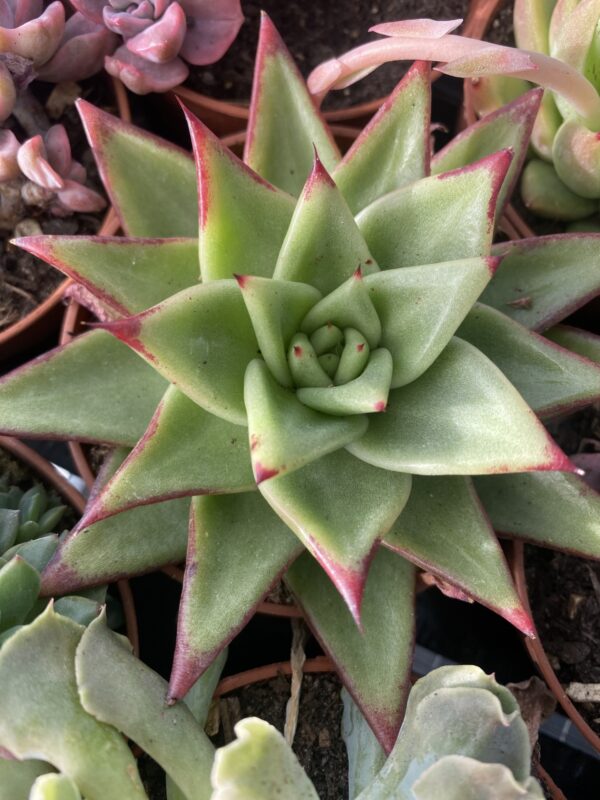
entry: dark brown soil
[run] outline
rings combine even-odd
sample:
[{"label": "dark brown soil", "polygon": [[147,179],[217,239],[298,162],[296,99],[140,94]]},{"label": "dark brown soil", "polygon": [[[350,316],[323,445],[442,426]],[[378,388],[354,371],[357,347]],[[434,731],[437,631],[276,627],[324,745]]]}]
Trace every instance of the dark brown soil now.
[{"label": "dark brown soil", "polygon": [[[340,697],[341,684],[334,674],[306,674],[303,679],[298,723],[293,748],[300,762],[312,781],[321,800],[342,800],[348,797],[347,774],[348,766],[346,749],[340,733],[343,706]],[[233,739],[232,730],[236,722],[248,716],[256,716],[270,722],[283,733],[286,705],[290,692],[290,679],[284,676],[249,686],[222,699],[219,704],[221,726],[213,740],[216,746],[222,746]]]},{"label": "dark brown soil", "polygon": [[483,38],[487,41],[503,45],[514,46],[515,44],[513,21],[513,0],[503,0],[496,13],[487,32]]},{"label": "dark brown soil", "polygon": [[[245,21],[236,40],[223,58],[211,67],[193,68],[186,84],[198,92],[224,100],[248,102],[250,96],[261,9],[270,15],[305,77],[320,63],[361,44],[381,37],[367,33],[370,27],[380,22],[414,18],[453,19],[466,17],[469,0],[348,0],[309,2],[269,0],[259,2],[243,2]],[[329,93],[323,108],[342,108],[376,99],[389,93],[407,69],[408,62],[386,65],[348,89]]]},{"label": "dark brown soil", "polygon": [[[104,212],[97,214],[77,214],[63,218],[53,217],[45,210],[35,206],[27,206],[19,211],[18,217],[0,223],[0,331],[18,321],[32,311],[56,289],[64,279],[64,275],[40,260],[10,245],[9,240],[15,235],[27,235],[42,232],[46,234],[94,234],[99,228]],[[70,105],[58,119],[42,114],[42,120],[47,126],[62,122],[68,133],[74,158],[84,165],[88,174],[87,185],[101,191],[101,185],[92,154],[87,145],[82,127],[74,105]],[[81,96],[111,112],[116,112],[104,77],[82,83]],[[4,184],[0,186],[0,211],[10,201],[9,194],[20,193],[20,185]],[[32,88],[38,101],[44,105],[53,87],[47,84],[35,83]],[[12,128],[20,141],[33,134],[24,130],[15,118],[11,117],[7,126]]]}]

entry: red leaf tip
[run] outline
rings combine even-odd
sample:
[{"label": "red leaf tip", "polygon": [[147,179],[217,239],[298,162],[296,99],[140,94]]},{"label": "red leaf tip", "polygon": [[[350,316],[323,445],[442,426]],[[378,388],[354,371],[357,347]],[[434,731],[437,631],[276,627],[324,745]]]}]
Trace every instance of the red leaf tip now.
[{"label": "red leaf tip", "polygon": [[279,474],[279,470],[267,468],[258,461],[253,463],[253,469],[257,485]]},{"label": "red leaf tip", "polygon": [[238,284],[240,288],[240,289],[244,290],[247,286],[249,277],[248,275],[242,275],[234,273],[233,277],[234,277]]},{"label": "red leaf tip", "polygon": [[491,274],[493,276],[500,264],[503,260],[504,256],[491,256],[485,258],[486,263]]},{"label": "red leaf tip", "polygon": [[529,638],[533,639],[537,638],[537,634],[534,622],[531,617],[523,608],[517,607],[506,612],[503,616],[520,631]]},{"label": "red leaf tip", "polygon": [[385,412],[387,405],[386,401],[381,400],[383,401],[379,401],[374,404],[374,411],[380,413]]}]

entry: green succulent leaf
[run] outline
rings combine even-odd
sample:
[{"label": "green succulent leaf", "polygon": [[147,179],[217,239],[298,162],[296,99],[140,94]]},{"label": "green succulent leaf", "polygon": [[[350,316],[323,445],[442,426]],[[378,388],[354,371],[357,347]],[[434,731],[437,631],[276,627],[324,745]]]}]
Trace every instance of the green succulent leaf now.
[{"label": "green succulent leaf", "polygon": [[377,469],[360,461],[342,449],[323,457],[294,472],[273,478],[260,484],[260,490],[269,504],[319,562],[341,594],[355,619],[360,621],[360,607],[368,570],[374,549],[389,530],[408,500],[411,483],[410,475]]},{"label": "green succulent leaf", "polygon": [[286,580],[303,609],[309,622],[320,642],[333,659],[347,689],[352,695],[384,749],[389,753],[396,739],[408,690],[414,631],[414,568],[407,562],[384,548],[378,548],[371,565],[361,605],[361,630],[357,627],[343,600],[316,561],[307,553],[300,557],[287,572]]},{"label": "green succulent leaf", "polygon": [[83,709],[78,696],[75,675],[75,653],[84,629],[65,617],[56,614],[51,605],[29,625],[20,629],[0,648],[0,704],[4,712],[0,717],[0,744],[19,758],[43,758],[73,780],[87,800],[105,800],[108,796],[125,800],[146,800],[134,759],[125,741],[115,729],[98,721]]},{"label": "green succulent leaf", "polygon": [[[194,498],[191,511],[188,553],[182,599],[179,613],[177,643],[169,692],[171,698],[181,698],[240,629],[276,579],[304,548],[257,492],[232,495],[228,497],[212,496]],[[253,557],[260,552],[260,559]]]},{"label": "green succulent leaf", "polygon": [[0,430],[13,435],[25,434],[42,438],[55,437],[133,446],[144,432],[167,385],[164,379],[127,347],[103,331],[92,331],[78,337],[67,345],[57,348],[14,371],[0,380]]},{"label": "green succulent leaf", "polygon": [[198,232],[196,181],[193,159],[182,150],[136,127],[100,110],[86,101],[78,100],[77,106],[104,185],[119,216],[123,229],[128,236],[151,237],[196,237]]},{"label": "green succulent leaf", "polygon": [[249,166],[269,182],[294,196],[299,194],[311,168],[315,147],[329,171],[333,170],[340,160],[339,152],[331,134],[318,111],[290,54],[268,16],[262,13],[244,160]]},{"label": "green succulent leaf", "polygon": [[316,155],[313,167],[296,206],[278,256],[273,277],[282,280],[303,282],[316,287],[323,295],[327,295],[351,277],[359,268],[365,275],[379,270],[343,196]]},{"label": "green succulent leaf", "polygon": [[348,784],[349,800],[356,800],[361,791],[367,787],[379,772],[385,761],[386,755],[358,707],[354,702],[350,694],[343,688],[341,693],[343,704],[343,711],[341,733],[346,747],[348,759]]},{"label": "green succulent leaf", "polygon": [[246,373],[244,394],[248,418],[252,464],[257,484],[276,475],[292,471],[344,446],[362,435],[369,424],[364,415],[337,417],[322,414],[307,407],[291,392],[280,386],[273,378],[263,361],[256,359],[249,364]]},{"label": "green succulent leaf", "polygon": [[0,758],[0,800],[29,800],[29,792],[37,777],[45,774],[52,769],[50,765],[42,761],[31,759],[21,761]]},{"label": "green succulent leaf", "polygon": [[431,109],[430,66],[427,62],[415,62],[370,122],[355,141],[333,173],[333,178],[343,194],[354,215],[386,194],[425,177],[429,172],[429,125]]},{"label": "green succulent leaf", "polygon": [[58,536],[54,534],[42,536],[33,540],[24,542],[13,546],[3,554],[4,558],[9,559],[17,555],[20,557],[36,570],[41,573],[44,568],[56,550],[58,543]]},{"label": "green succulent leaf", "polygon": [[214,748],[186,705],[182,703],[166,708],[167,682],[136,658],[118,637],[106,626],[104,618],[100,615],[84,632],[77,648],[75,666],[79,696],[83,708],[101,723],[112,725],[129,737],[162,766],[189,800],[207,800],[211,797],[210,772],[214,755]]},{"label": "green succulent leaf", "polygon": [[517,46],[522,49],[532,50],[544,54],[549,54],[549,32],[550,22],[555,3],[548,3],[543,0],[529,0],[525,2],[516,3],[513,14],[513,21]]},{"label": "green succulent leaf", "polygon": [[375,201],[357,216],[357,223],[373,256],[383,270],[488,255],[492,239],[498,195],[512,160],[511,152],[503,150],[464,168],[427,178],[395,191]]},{"label": "green succulent leaf", "polygon": [[554,235],[494,245],[493,254],[503,257],[502,265],[481,296],[482,302],[494,307],[532,330],[542,331],[556,324],[600,292],[600,234]]},{"label": "green succulent leaf", "polygon": [[21,557],[17,555],[9,560],[5,565],[0,568],[0,631],[4,631],[19,624],[23,623],[34,604],[38,596],[40,585],[40,577],[38,571]]},{"label": "green succulent leaf", "polygon": [[243,384],[246,365],[258,354],[258,344],[239,288],[234,280],[221,280],[199,285],[179,293],[142,314],[105,324],[105,328],[136,351],[162,375],[177,385],[180,390],[204,409],[236,425],[246,425],[246,414],[243,397]]},{"label": "green succulent leaf", "polygon": [[[527,153],[531,133],[539,108],[543,93],[542,89],[533,89],[507,105],[489,114],[457,135],[452,141],[436,154],[432,160],[432,174],[438,174],[469,165],[504,148],[511,148],[514,155],[498,197],[496,211],[497,219],[511,194]],[[478,91],[477,86],[472,91]]]},{"label": "green succulent leaf", "polygon": [[100,300],[120,315],[134,314],[150,308],[173,294],[196,284],[199,278],[198,243],[196,239],[126,239],[115,237],[81,236],[34,236],[15,240],[15,244],[47,262],[82,284]]},{"label": "green succulent leaf", "polygon": [[200,218],[199,239],[201,272],[203,281],[231,278],[237,273],[243,272],[270,277],[294,209],[294,199],[267,182],[240,160],[190,112],[186,112],[198,173],[199,209]]},{"label": "green succulent leaf", "polygon": [[588,486],[580,477],[556,472],[482,477],[475,479],[475,488],[494,527],[499,532],[541,545],[557,548],[600,559],[600,495]]},{"label": "green succulent leaf", "polygon": [[302,768],[293,752],[283,737],[272,725],[258,718],[247,718],[237,723],[234,728],[237,739],[217,751],[212,776],[214,791],[211,800],[277,800],[284,797],[288,800],[319,800],[313,785]]},{"label": "green succulent leaf", "polygon": [[539,784],[532,778],[528,778],[524,783],[516,781],[510,769],[502,764],[488,764],[463,756],[448,755],[427,769],[418,779],[412,787],[412,792],[415,800],[435,800],[442,796],[447,800],[534,800],[545,796]]},{"label": "green succulent leaf", "polygon": [[461,477],[429,477],[415,476],[407,505],[385,538],[386,546],[448,583],[497,612],[528,634],[533,631],[533,624],[524,610],[514,586],[503,553],[492,528],[482,509],[470,479]]},{"label": "green succulent leaf", "polygon": [[0,554],[2,554],[14,544],[16,540],[19,526],[20,516],[18,509],[0,508]]},{"label": "green succulent leaf", "polygon": [[534,333],[497,310],[483,304],[477,304],[467,317],[457,332],[459,336],[479,349],[502,371],[532,409],[541,417],[549,417],[591,403],[600,397],[600,367],[554,344],[547,339]]},{"label": "green succulent leaf", "polygon": [[539,159],[532,159],[526,164],[521,177],[521,196],[525,207],[538,217],[566,222],[581,220],[595,213],[598,207],[597,201],[578,195],[562,181],[553,165]]},{"label": "green succulent leaf", "polygon": [[588,331],[582,330],[566,325],[558,325],[544,332],[544,337],[566,349],[595,363],[600,365],[600,337]]},{"label": "green succulent leaf", "polygon": [[59,775],[55,773],[51,773],[40,776],[36,779],[31,789],[29,800],[81,800],[81,796],[75,783],[67,775]]},{"label": "green succulent leaf", "polygon": [[[365,278],[364,282],[381,322],[383,332],[380,345],[388,349],[393,358],[392,388],[397,388],[415,380],[429,368],[447,345],[475,301],[487,284],[498,264],[495,258],[474,258],[429,265],[389,270]],[[430,324],[433,318],[437,324]]]},{"label": "green succulent leaf", "polygon": [[350,452],[368,463],[387,469],[427,475],[468,475],[500,472],[550,469],[573,470],[572,465],[548,435],[531,410],[496,366],[473,346],[455,337],[434,363],[419,379],[408,385],[392,391],[385,414],[370,416],[369,430],[360,438],[346,446]]}]

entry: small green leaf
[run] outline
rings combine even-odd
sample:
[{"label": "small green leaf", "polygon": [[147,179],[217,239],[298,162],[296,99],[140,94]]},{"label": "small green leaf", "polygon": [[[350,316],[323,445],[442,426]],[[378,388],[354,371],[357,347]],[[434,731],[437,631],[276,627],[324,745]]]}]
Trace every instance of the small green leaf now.
[{"label": "small green leaf", "polygon": [[58,545],[58,536],[55,534],[47,534],[34,540],[15,545],[5,552],[4,557],[9,558],[18,555],[40,573],[45,567],[56,550]]},{"label": "small green leaf", "polygon": [[20,515],[18,509],[0,508],[0,555],[4,553],[15,543],[19,525]]},{"label": "small green leaf", "polygon": [[91,623],[98,615],[101,608],[100,604],[93,600],[83,597],[74,595],[61,597],[55,601],[54,606],[56,612],[71,619],[81,625],[85,626]]},{"label": "small green leaf", "polygon": [[544,332],[544,337],[574,353],[590,360],[597,364],[600,364],[600,337],[588,331],[582,330],[566,325],[558,325]]},{"label": "small green leaf", "polygon": [[40,586],[40,577],[37,570],[19,556],[15,556],[6,564],[0,568],[0,632],[24,622],[38,595]]},{"label": "small green leaf", "polygon": [[75,783],[67,775],[59,775],[55,773],[50,773],[38,777],[33,785],[29,796],[29,800],[81,800],[81,796]]},{"label": "small green leaf", "polygon": [[545,797],[541,788],[534,778],[529,778],[523,783],[516,781],[510,769],[502,764],[489,764],[463,756],[448,755],[441,759],[422,773],[412,787],[412,794],[415,800],[437,800],[442,796],[447,800],[524,800],[534,800]]},{"label": "small green leaf", "polygon": [[351,696],[344,687],[341,694],[343,703],[343,711],[341,733],[346,747],[348,758],[348,782],[349,800],[356,800],[362,790],[366,788],[377,774],[385,762],[385,753]]},{"label": "small green leaf", "polygon": [[539,159],[531,159],[525,167],[521,177],[521,193],[522,201],[527,209],[538,217],[566,222],[578,220],[588,217],[596,212],[598,207],[597,201],[583,197],[573,191],[562,181],[553,165]]},{"label": "small green leaf", "polygon": [[35,759],[28,759],[21,761],[0,758],[0,800],[29,800],[29,792],[36,778],[52,769],[49,764]]}]

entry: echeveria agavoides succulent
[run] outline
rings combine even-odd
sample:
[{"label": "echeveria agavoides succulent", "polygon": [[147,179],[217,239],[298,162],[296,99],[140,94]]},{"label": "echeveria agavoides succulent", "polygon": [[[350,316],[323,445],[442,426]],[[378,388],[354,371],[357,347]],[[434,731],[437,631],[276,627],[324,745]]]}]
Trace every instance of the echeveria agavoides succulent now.
[{"label": "echeveria agavoides succulent", "polygon": [[94,330],[5,377],[0,385],[0,430],[116,445],[84,517],[44,571],[43,591],[55,595],[182,560],[189,516],[188,550],[170,698],[180,698],[240,628],[282,573],[383,746],[391,750],[401,719],[412,652],[414,565],[427,568],[447,591],[477,599],[531,635],[533,627],[517,596],[492,525],[503,533],[600,557],[599,497],[588,489],[538,420],[587,404],[600,396],[599,339],[575,332],[562,348],[557,323],[600,290],[599,235],[558,236],[492,245],[494,224],[522,164],[542,92],[536,89],[471,127],[430,160],[430,86],[428,65],[416,63],[343,159],[269,19],[263,19],[244,163],[238,159],[196,119],[188,115],[196,163],[187,154],[82,102],[78,105],[105,184],[127,237],[33,237],[18,243],[82,283],[102,304],[104,321]]},{"label": "echeveria agavoides succulent", "polygon": [[165,91],[181,83],[187,78],[189,71],[186,62],[193,65],[205,65],[213,63],[222,57],[235,38],[243,21],[240,0],[128,0],[71,0],[72,5],[91,23],[103,25],[111,32],[121,37],[123,43],[105,59],[105,68],[110,74],[121,79],[126,86],[136,93],[143,94],[153,91]]},{"label": "echeveria agavoides succulent", "polygon": [[[186,702],[170,708],[163,706],[167,683],[132,654],[127,643],[108,629],[101,615],[86,628],[56,614],[50,605],[43,614],[0,646],[0,703],[6,711],[0,719],[0,785],[16,797],[26,797],[29,787],[59,782],[90,800],[141,800],[147,798],[130,751],[120,733],[132,740],[166,771],[167,800],[319,800],[316,792],[283,737],[267,723],[251,717],[236,724],[237,739],[217,752],[203,730],[215,686],[224,662],[224,653],[193,687]],[[543,796],[531,773],[531,748],[528,733],[513,694],[475,666],[441,667],[415,683],[410,692],[405,719],[388,758],[348,694],[343,691],[344,715],[342,730],[348,753],[349,800],[440,800],[441,796],[455,800],[530,800]],[[45,795],[29,794],[30,800],[47,800]],[[6,760],[8,754],[22,761]]]}]

